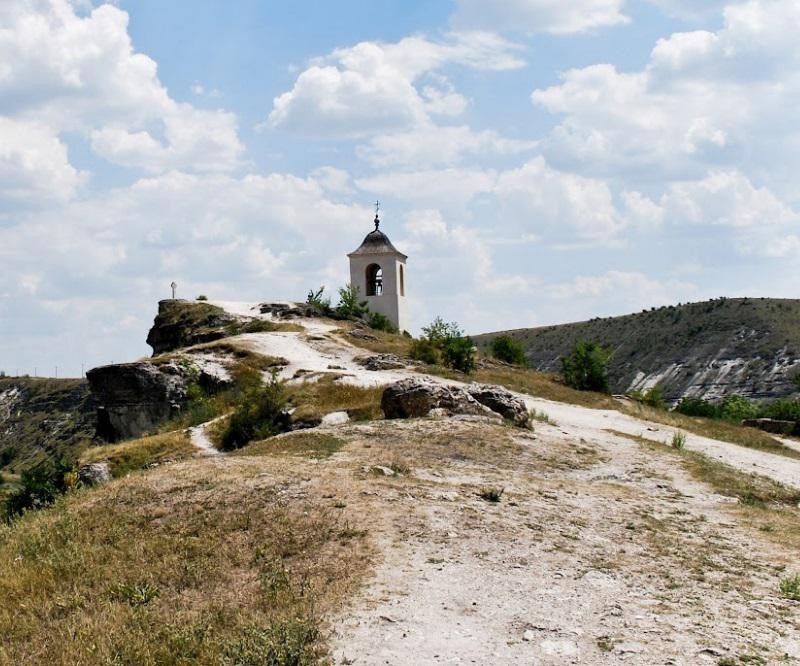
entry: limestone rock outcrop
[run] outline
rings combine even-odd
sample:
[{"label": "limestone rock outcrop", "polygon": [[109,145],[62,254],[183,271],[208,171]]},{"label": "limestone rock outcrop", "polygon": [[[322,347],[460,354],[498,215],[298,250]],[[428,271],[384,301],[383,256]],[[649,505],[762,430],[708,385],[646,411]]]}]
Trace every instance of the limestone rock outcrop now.
[{"label": "limestone rock outcrop", "polygon": [[517,425],[523,427],[528,426],[528,413],[523,402],[501,387],[486,385],[459,386],[442,384],[424,379],[411,378],[402,380],[387,387],[382,394],[381,405],[386,419],[423,417],[433,413],[452,415],[473,415],[494,418],[500,417],[507,418]]},{"label": "limestone rock outcrop", "polygon": [[158,363],[146,361],[103,366],[92,369],[86,374],[97,406],[97,436],[109,442],[140,436],[150,431],[159,424],[176,415],[186,403],[188,386],[193,381],[205,387],[214,388],[224,382],[219,376],[207,373],[196,365],[172,360]]},{"label": "limestone rock outcrop", "polygon": [[147,344],[152,347],[155,355],[194,345],[221,339],[229,335],[229,327],[237,322],[237,318],[217,306],[201,301],[190,301],[174,299],[160,301],[157,315],[147,337]]}]

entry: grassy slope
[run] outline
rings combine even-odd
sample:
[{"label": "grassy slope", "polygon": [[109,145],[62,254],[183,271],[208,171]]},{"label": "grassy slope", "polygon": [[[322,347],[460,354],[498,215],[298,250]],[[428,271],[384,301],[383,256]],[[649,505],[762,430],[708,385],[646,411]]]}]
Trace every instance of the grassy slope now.
[{"label": "grassy slope", "polygon": [[28,378],[1,378],[0,383],[0,395],[9,390],[19,389],[20,393],[17,397],[0,405],[0,457],[6,451],[15,451],[13,458],[6,466],[6,470],[17,472],[47,458],[54,460],[63,459],[74,460],[94,435],[95,425],[95,408],[89,393],[88,385],[84,380],[74,379]]},{"label": "grassy slope", "polygon": [[[620,317],[597,318],[583,322],[505,332],[522,342],[532,366],[542,370],[557,370],[560,357],[566,353],[581,339],[596,341],[615,351],[609,367],[613,390],[620,392],[626,389],[637,371],[656,372],[673,363],[687,363],[692,372],[699,370],[726,348],[723,358],[764,358],[763,368],[770,365],[776,353],[786,346],[791,357],[800,353],[800,299],[722,299],[706,302],[664,307]],[[484,349],[499,332],[475,336],[474,341]]]}]

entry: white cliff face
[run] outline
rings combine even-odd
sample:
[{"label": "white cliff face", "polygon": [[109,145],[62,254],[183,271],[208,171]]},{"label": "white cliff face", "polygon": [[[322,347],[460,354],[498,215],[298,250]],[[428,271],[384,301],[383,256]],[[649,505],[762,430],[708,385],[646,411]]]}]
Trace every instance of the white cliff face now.
[{"label": "white cliff face", "polygon": [[645,391],[656,386],[667,387],[674,402],[681,397],[700,398],[716,402],[728,395],[736,394],[752,399],[766,399],[792,394],[796,389],[792,379],[800,372],[800,358],[792,357],[787,348],[783,348],[772,358],[725,358],[726,350],[721,350],[714,359],[699,366],[690,360],[685,363],[672,363],[655,372],[638,371],[628,385],[627,391]]}]

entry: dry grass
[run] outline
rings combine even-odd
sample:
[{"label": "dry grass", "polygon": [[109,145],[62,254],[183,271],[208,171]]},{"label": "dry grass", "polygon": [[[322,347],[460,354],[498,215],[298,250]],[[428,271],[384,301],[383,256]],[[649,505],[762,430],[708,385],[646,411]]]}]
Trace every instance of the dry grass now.
[{"label": "dry grass", "polygon": [[116,481],[102,488],[69,495],[50,509],[28,514],[10,527],[0,526],[0,663],[60,666],[79,664],[177,664],[308,665],[324,660],[324,643],[320,638],[319,618],[341,603],[368,568],[370,549],[362,531],[342,522],[339,511],[294,491],[291,481],[264,474],[256,459],[237,459],[225,465],[197,461]]},{"label": "dry grass", "polygon": [[189,458],[197,452],[195,448],[191,443],[187,432],[177,431],[145,437],[120,443],[90,448],[83,452],[80,458],[80,463],[108,462],[112,475],[116,478],[123,476],[133,471],[145,468],[152,465]]},{"label": "dry grass", "polygon": [[617,409],[638,418],[686,430],[695,434],[774,454],[796,459],[800,459],[800,451],[787,447],[764,431],[718,420],[687,416],[679,413],[657,409],[638,403],[625,403],[624,406],[617,405]]},{"label": "dry grass", "polygon": [[[372,329],[349,322],[338,321],[333,323],[338,327],[335,333],[339,333],[348,343],[375,353],[390,353],[407,358],[412,339],[405,336]],[[358,331],[355,335],[351,334],[354,330]]]},{"label": "dry grass", "polygon": [[315,382],[306,382],[287,386],[290,402],[297,407],[293,415],[297,420],[311,420],[318,419],[331,412],[346,411],[353,420],[371,420],[384,418],[380,406],[383,387],[364,387],[338,382],[336,375],[325,375]]},{"label": "dry grass", "polygon": [[313,430],[302,430],[252,443],[236,451],[230,455],[247,456],[280,455],[292,455],[319,459],[328,457],[342,448],[344,441],[339,438],[329,434]]}]

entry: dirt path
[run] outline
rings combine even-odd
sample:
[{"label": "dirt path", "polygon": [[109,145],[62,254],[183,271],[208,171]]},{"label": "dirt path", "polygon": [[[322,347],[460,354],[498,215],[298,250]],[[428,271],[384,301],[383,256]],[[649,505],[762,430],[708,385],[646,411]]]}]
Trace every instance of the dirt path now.
[{"label": "dirt path", "polygon": [[[730,503],[685,476],[668,456],[654,456],[631,441],[609,435],[585,441],[587,461],[573,458],[576,442],[556,428],[544,427],[537,440],[524,435],[516,439],[523,447],[513,458],[471,461],[467,452],[450,461],[446,453],[409,453],[415,465],[409,479],[383,481],[385,524],[378,540],[385,559],[359,602],[334,625],[337,663],[404,666],[415,664],[671,664],[675,665],[716,664],[724,657],[759,656],[763,665],[785,654],[800,660],[800,606],[776,597],[777,573],[790,556],[763,542],[756,549],[749,534],[736,526],[725,509]],[[482,484],[501,485],[507,489],[499,504],[483,502],[475,492]],[[404,437],[434,438],[437,424],[418,422]],[[390,447],[403,451],[402,435],[395,434]],[[437,425],[452,431],[452,422]]]},{"label": "dirt path", "polygon": [[208,437],[207,428],[227,416],[221,416],[212,420],[189,429],[191,443],[199,450],[202,455],[211,456],[220,455],[222,452],[217,449]]}]

